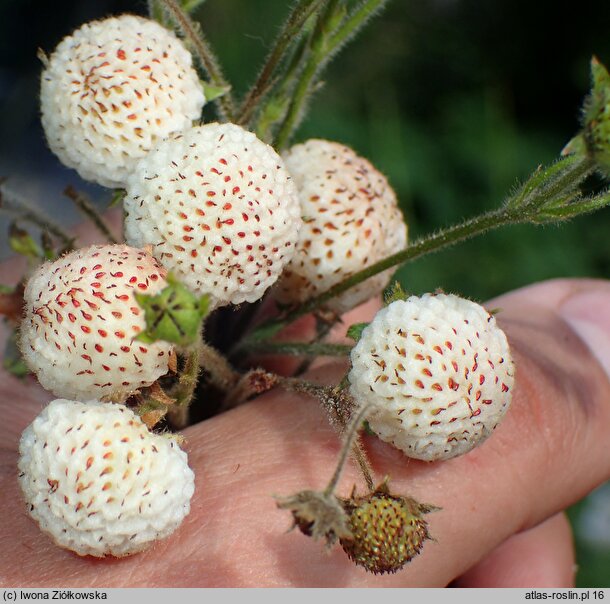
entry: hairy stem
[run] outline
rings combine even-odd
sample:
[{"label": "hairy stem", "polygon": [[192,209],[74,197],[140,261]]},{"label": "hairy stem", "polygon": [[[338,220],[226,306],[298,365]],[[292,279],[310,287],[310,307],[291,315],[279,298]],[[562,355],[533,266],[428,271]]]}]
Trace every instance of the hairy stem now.
[{"label": "hairy stem", "polygon": [[275,70],[284,60],[287,50],[299,35],[305,22],[322,4],[324,0],[299,0],[286,21],[256,81],[247,94],[242,104],[237,124],[247,124],[259,102],[269,91],[273,87]]},{"label": "hairy stem", "polygon": [[317,309],[333,298],[341,294],[369,278],[397,265],[412,261],[422,256],[450,246],[503,225],[518,222],[517,213],[509,208],[502,207],[496,210],[468,220],[426,237],[412,244],[405,249],[359,271],[323,293],[311,299],[292,311],[283,316],[266,322],[253,331],[244,341],[243,346],[249,346],[263,339],[274,335],[283,328],[297,319]]},{"label": "hairy stem", "polygon": [[[175,0],[161,0],[165,9],[181,30],[195,52],[196,55],[209,77],[212,84],[216,87],[230,89],[230,85],[226,80],[223,74],[218,61],[201,31],[188,15]],[[232,98],[229,92],[228,92],[218,98],[219,110],[223,118],[229,121],[234,121],[234,108]]]},{"label": "hairy stem", "polygon": [[374,481],[372,476],[371,467],[365,452],[359,439],[356,438],[352,446],[352,454],[359,467],[369,491],[373,491],[375,487]]},{"label": "hairy stem", "polygon": [[364,0],[348,17],[340,27],[333,34],[329,43],[332,49],[336,49],[345,43],[358,32],[369,19],[382,9],[388,0]]},{"label": "hairy stem", "polygon": [[351,352],[352,346],[347,345],[319,342],[270,342],[269,341],[252,343],[239,348],[240,351],[244,351],[255,354],[271,354],[301,356],[309,357],[326,356],[332,356],[345,357]]},{"label": "hairy stem", "polygon": [[268,372],[262,369],[252,369],[240,377],[236,384],[230,389],[226,391],[225,397],[221,405],[221,411],[225,411],[236,407],[244,403],[253,396],[265,393],[280,383],[282,378],[276,374]]},{"label": "hairy stem", "polygon": [[317,76],[343,45],[359,31],[371,16],[381,9],[388,0],[365,0],[344,20],[333,29],[332,23],[337,17],[337,2],[330,2],[319,18],[309,46],[309,53],[286,113],[275,138],[274,145],[277,149],[283,149],[288,143],[292,135],[298,126],[308,99],[315,89]]},{"label": "hairy stem", "polygon": [[169,395],[177,401],[172,405],[168,407],[168,416],[173,426],[178,429],[182,429],[188,425],[189,415],[189,408],[193,398],[198,379],[200,368],[200,359],[201,349],[198,342],[187,351],[185,362],[177,383],[172,389]]},{"label": "hairy stem", "polygon": [[224,356],[218,350],[203,342],[200,346],[200,354],[199,361],[201,366],[209,375],[209,379],[212,384],[223,391],[226,391],[233,387],[239,382],[241,375],[235,370]]},{"label": "hairy stem", "polygon": [[[317,399],[328,415],[331,424],[340,434],[344,434],[346,438],[350,438],[348,434],[351,424],[349,423],[356,405],[352,397],[340,386],[334,388],[320,385],[297,378],[280,378],[279,384],[288,390],[295,392],[306,394]],[[368,488],[372,490],[374,486],[371,467],[366,454],[359,440],[356,435],[351,437],[350,446],[345,450],[351,453],[360,470]]]},{"label": "hairy stem", "polygon": [[[358,435],[358,431],[369,410],[370,405],[363,405],[352,418],[344,433],[344,441],[335,470],[332,477],[324,491],[324,495],[331,495],[334,491],[337,485],[346,462],[349,456],[352,451]],[[367,481],[373,482],[369,474]]]},{"label": "hairy stem", "polygon": [[88,217],[101,234],[106,238],[109,243],[116,244],[117,242],[111,231],[109,226],[88,197],[84,193],[77,191],[72,185],[68,185],[64,191],[64,195],[69,198],[86,217]]},{"label": "hairy stem", "polygon": [[286,147],[300,119],[310,92],[312,82],[318,72],[322,67],[322,59],[317,54],[311,54],[301,74],[292,99],[289,105],[287,113],[282,123],[274,140],[274,148],[281,150]]},{"label": "hairy stem", "polygon": [[309,32],[306,32],[296,46],[286,70],[279,85],[272,95],[268,96],[259,111],[257,120],[254,129],[261,140],[270,141],[270,132],[275,124],[285,115],[289,102],[289,95],[292,89],[304,62],[304,58],[307,54],[309,45]]}]

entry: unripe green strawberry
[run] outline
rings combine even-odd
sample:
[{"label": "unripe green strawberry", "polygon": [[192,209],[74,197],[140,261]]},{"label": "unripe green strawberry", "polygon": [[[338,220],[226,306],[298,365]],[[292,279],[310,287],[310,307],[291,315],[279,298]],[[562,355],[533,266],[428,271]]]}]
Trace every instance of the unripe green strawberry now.
[{"label": "unripe green strawberry", "polygon": [[349,528],[352,534],[351,539],[341,539],[340,543],[347,554],[356,564],[375,574],[393,573],[399,570],[420,552],[425,541],[430,538],[427,522],[423,518],[424,514],[437,509],[432,506],[420,504],[410,497],[404,497],[391,495],[385,482],[371,494],[357,498],[353,497],[344,501],[344,507],[349,517]]}]

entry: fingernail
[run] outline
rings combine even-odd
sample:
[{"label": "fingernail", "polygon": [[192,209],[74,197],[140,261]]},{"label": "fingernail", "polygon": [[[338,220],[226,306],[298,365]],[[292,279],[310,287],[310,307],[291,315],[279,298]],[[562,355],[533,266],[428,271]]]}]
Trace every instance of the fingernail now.
[{"label": "fingernail", "polygon": [[593,290],[587,290],[576,293],[563,302],[559,310],[560,314],[583,340],[610,377],[610,284],[596,286]]}]

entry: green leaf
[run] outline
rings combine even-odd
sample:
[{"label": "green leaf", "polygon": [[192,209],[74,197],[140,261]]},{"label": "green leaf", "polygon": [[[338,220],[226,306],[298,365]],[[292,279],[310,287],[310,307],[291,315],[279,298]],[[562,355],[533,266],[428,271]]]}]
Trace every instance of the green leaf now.
[{"label": "green leaf", "polygon": [[363,330],[370,324],[365,322],[353,324],[348,328],[346,333],[347,337],[351,338],[357,343],[361,337]]},{"label": "green leaf", "polygon": [[[527,206],[531,204],[538,205],[540,202],[544,203],[549,196],[555,193],[555,189],[564,190],[555,186],[558,183],[563,184],[563,180],[560,182],[561,177],[568,173],[570,167],[579,163],[579,159],[570,154],[547,166],[539,166],[515,194],[507,202],[507,207],[512,208],[518,208]],[[576,187],[579,181],[573,178],[572,188]],[[544,197],[541,193],[545,193]]]},{"label": "green leaf", "polygon": [[0,294],[10,294],[14,293],[15,289],[14,287],[3,284],[0,284]]}]

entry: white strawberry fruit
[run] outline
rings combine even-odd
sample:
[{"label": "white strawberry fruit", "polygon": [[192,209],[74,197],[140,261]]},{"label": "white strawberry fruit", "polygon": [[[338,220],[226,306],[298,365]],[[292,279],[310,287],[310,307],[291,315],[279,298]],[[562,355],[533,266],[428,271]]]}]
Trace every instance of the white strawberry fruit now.
[{"label": "white strawberry fruit", "polygon": [[[298,189],[304,223],[298,240],[297,251],[274,291],[277,301],[289,304],[301,302],[323,292],[358,271],[405,248],[407,240],[407,228],[397,204],[396,196],[385,177],[366,160],[344,145],[324,140],[312,139],[303,144],[293,146],[283,157]],[[380,293],[387,283],[391,272],[386,271],[363,282],[328,303],[328,307],[337,312],[344,312]]]},{"label": "white strawberry fruit", "polygon": [[301,222],[298,198],[293,182],[276,152],[253,134],[236,125],[214,123],[195,128],[163,142],[137,165],[127,184],[125,230],[126,242],[138,247],[151,245],[154,256],[183,283],[197,294],[209,294],[212,307],[256,301],[274,283],[293,254]]},{"label": "white strawberry fruit", "polygon": [[190,512],[190,501],[194,491],[194,475],[187,462],[187,456],[172,436],[151,434],[136,414],[125,406],[97,401],[81,402],[58,399],[48,405],[24,432],[20,441],[19,480],[30,514],[58,545],[82,555],[97,556],[125,556],[141,551],[157,540],[169,536]]},{"label": "white strawberry fruit", "polygon": [[20,346],[24,360],[37,377],[43,387],[59,397],[81,400],[97,399],[121,402],[141,388],[151,384],[168,371],[173,348],[171,344],[161,341],[145,344],[134,339],[146,328],[144,313],[136,301],[134,293],[156,294],[166,286],[162,270],[152,256],[146,252],[123,245],[105,245],[86,248],[72,252],[51,263],[43,264],[27,282],[24,294],[25,308],[20,330]]},{"label": "white strawberry fruit", "polygon": [[502,419],[510,404],[514,379],[514,368],[505,334],[497,325],[494,317],[478,304],[454,295],[427,294],[394,302],[380,311],[365,329],[351,354],[352,368],[349,374],[350,392],[359,404],[372,406],[367,419],[371,428],[381,439],[394,445],[410,457],[423,460],[448,459],[467,452],[486,439]]},{"label": "white strawberry fruit", "polygon": [[123,15],[85,24],[61,42],[50,57],[41,77],[41,101],[42,123],[49,146],[64,164],[77,170],[81,177],[109,187],[123,187],[136,161],[143,157],[161,139],[190,127],[193,121],[199,119],[205,99],[202,87],[192,64],[192,57],[179,39],[155,21],[132,15]]}]

